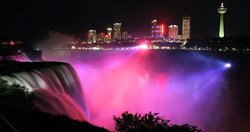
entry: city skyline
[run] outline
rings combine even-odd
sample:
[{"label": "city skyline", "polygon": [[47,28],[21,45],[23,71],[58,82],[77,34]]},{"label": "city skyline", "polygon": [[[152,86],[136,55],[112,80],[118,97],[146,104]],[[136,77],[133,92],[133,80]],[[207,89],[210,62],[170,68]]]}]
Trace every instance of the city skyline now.
[{"label": "city skyline", "polygon": [[[82,36],[86,37],[89,29],[95,29],[98,31],[106,31],[106,27],[112,27],[114,22],[123,23],[122,28],[123,28],[134,36],[146,36],[150,35],[150,23],[154,18],[168,25],[176,25],[181,26],[181,20],[183,16],[190,16],[192,20],[191,25],[192,28],[191,33],[191,38],[208,37],[218,37],[219,20],[219,16],[217,12],[217,9],[222,1],[199,1],[195,0],[187,1],[181,0],[172,2],[167,0],[166,1],[160,0],[154,2],[148,1],[139,1],[141,0],[134,1],[130,0],[113,2],[108,0],[106,1],[83,1],[77,0],[73,2],[59,1],[41,1],[35,2],[29,1],[21,2],[15,0],[11,1],[1,1],[0,6],[0,17],[2,21],[0,23],[0,39],[4,38],[25,39],[40,39],[46,36],[49,31],[57,31],[66,34],[76,36]],[[224,5],[229,9],[227,14],[225,16],[225,36],[245,36],[250,35],[249,31],[250,27],[248,23],[250,22],[250,16],[244,14],[248,11],[249,2],[245,0],[240,2],[234,1],[224,0]]]},{"label": "city skyline", "polygon": [[151,34],[148,36],[142,36],[136,37],[129,34],[126,30],[122,28],[122,23],[116,23],[115,21],[113,28],[109,27],[106,28],[106,31],[97,31],[96,29],[92,29],[88,30],[87,39],[84,39],[81,41],[89,43],[87,44],[97,43],[101,43],[120,42],[128,42],[129,38],[131,41],[135,41],[138,39],[151,39],[153,43],[154,41],[163,42],[187,42],[188,39],[191,39],[190,35],[190,31],[191,29],[190,24],[191,18],[189,17],[182,17],[182,30],[180,34],[178,32],[178,26],[176,25],[167,25],[155,19],[151,21]]}]

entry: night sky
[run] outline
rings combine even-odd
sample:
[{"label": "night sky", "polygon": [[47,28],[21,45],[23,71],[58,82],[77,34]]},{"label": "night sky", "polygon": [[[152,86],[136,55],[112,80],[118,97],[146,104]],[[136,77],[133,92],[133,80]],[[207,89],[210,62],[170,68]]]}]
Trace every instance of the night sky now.
[{"label": "night sky", "polygon": [[[144,36],[149,34],[151,20],[155,18],[159,20],[161,23],[172,24],[177,24],[181,29],[181,16],[191,16],[191,38],[210,37],[216,37],[218,32],[219,20],[219,14],[217,14],[217,9],[220,4],[220,0],[118,0],[114,1],[108,0],[70,0],[66,1],[60,0],[0,0],[0,39],[38,40],[46,37],[49,31],[57,31],[62,33],[79,37],[83,37],[86,36],[88,29],[97,29],[97,32],[105,32],[107,27],[111,27],[114,22],[122,22],[123,30],[127,30],[129,34],[136,35],[142,35]],[[225,5],[228,9],[227,13],[225,16],[225,36],[245,36],[250,35],[250,2],[247,0],[224,0]]]}]

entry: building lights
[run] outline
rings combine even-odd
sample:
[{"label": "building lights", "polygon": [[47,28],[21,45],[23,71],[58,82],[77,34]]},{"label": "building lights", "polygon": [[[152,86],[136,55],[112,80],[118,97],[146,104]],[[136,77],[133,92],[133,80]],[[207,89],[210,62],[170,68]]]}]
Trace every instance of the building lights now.
[{"label": "building lights", "polygon": [[114,23],[114,30],[113,28],[114,32],[114,40],[119,41],[122,39],[121,32],[121,23]]},{"label": "building lights", "polygon": [[191,28],[190,30],[191,26],[190,28],[191,18],[189,17],[182,17],[182,36],[185,41],[188,39],[190,39],[190,32]]}]

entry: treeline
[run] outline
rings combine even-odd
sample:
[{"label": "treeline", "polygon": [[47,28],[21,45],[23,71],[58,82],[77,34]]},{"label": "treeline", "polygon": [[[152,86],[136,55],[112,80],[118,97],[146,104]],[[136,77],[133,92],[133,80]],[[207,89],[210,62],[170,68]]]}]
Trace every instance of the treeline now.
[{"label": "treeline", "polygon": [[185,46],[187,48],[211,48],[213,50],[225,49],[226,48],[228,50],[232,50],[237,49],[239,51],[243,51],[249,49],[250,49],[250,36],[245,36],[247,37],[234,37],[216,38],[212,38],[194,39],[188,40],[188,41]]}]

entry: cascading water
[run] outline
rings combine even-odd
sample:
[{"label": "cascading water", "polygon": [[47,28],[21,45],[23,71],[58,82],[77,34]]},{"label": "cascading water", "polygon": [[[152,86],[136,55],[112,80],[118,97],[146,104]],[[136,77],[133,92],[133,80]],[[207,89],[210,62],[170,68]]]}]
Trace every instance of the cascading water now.
[{"label": "cascading water", "polygon": [[40,110],[54,114],[58,114],[65,115],[71,118],[83,121],[87,120],[86,114],[88,113],[80,83],[78,79],[77,75],[74,70],[70,65],[66,63],[50,62],[23,63],[19,62],[4,62],[1,66],[1,74],[5,76],[3,78],[7,80],[11,83],[17,83],[26,87],[31,91],[34,92],[35,96],[34,103]]},{"label": "cascading water", "polygon": [[30,61],[27,56],[23,53],[18,54],[6,55],[2,56],[4,55],[0,56],[0,61],[14,61],[25,62],[29,62]]}]

